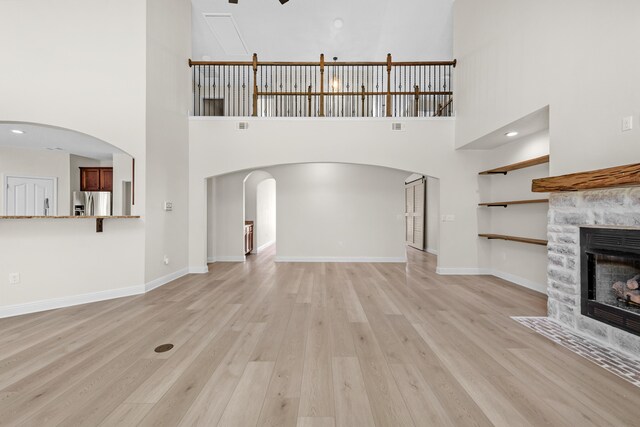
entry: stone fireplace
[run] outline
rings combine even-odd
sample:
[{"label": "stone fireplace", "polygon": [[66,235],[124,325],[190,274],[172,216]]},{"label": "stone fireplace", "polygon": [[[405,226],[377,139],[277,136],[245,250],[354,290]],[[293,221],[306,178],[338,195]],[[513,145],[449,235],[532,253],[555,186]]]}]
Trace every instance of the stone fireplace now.
[{"label": "stone fireplace", "polygon": [[[605,342],[609,345],[640,357],[640,309],[631,304],[625,293],[634,289],[624,288],[618,293],[613,286],[621,287],[620,283],[625,283],[639,274],[640,249],[640,187],[555,193],[550,194],[548,237],[548,316],[573,329]],[[625,242],[631,243],[623,248]]]}]

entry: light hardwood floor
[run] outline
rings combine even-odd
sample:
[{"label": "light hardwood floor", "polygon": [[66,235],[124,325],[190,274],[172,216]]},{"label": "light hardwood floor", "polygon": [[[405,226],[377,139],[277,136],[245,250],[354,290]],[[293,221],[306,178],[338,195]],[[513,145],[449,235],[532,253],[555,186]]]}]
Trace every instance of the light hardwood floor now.
[{"label": "light hardwood floor", "polygon": [[[164,425],[201,426],[416,426],[638,425],[640,417],[640,389],[525,328],[508,317],[545,315],[546,299],[540,295],[491,277],[436,276],[434,257],[411,249],[409,264],[275,264],[271,252],[251,257],[246,264],[212,263],[209,275],[190,275],[145,295],[0,320],[0,425],[64,426]],[[168,353],[154,354],[155,346],[169,342],[176,346]]]}]

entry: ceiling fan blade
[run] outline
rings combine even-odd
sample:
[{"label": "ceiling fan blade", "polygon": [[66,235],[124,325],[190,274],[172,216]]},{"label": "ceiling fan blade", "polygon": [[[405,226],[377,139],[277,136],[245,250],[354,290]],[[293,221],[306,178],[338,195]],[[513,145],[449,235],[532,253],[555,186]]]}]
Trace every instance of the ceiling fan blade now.
[{"label": "ceiling fan blade", "polygon": [[281,4],[284,4],[288,2],[290,0],[279,0]]},{"label": "ceiling fan blade", "polygon": [[238,0],[229,0],[229,3],[236,4],[238,4]]}]

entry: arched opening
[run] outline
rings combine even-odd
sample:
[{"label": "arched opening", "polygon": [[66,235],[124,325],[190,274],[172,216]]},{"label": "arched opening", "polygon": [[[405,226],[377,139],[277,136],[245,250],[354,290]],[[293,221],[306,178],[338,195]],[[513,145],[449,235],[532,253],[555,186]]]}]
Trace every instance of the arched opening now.
[{"label": "arched opening", "polygon": [[276,181],[270,173],[263,171],[253,171],[246,176],[243,183],[244,204],[243,215],[243,235],[244,255],[248,256],[252,254],[256,254],[273,246],[276,242]]},{"label": "arched opening", "polygon": [[[412,172],[372,165],[328,162],[324,163],[301,163],[265,166],[257,170],[243,170],[208,178],[207,213],[208,262],[243,262],[253,254],[264,252],[265,257],[274,256],[276,262],[403,262],[407,260],[405,232],[404,188],[406,179]],[[438,222],[437,199],[428,206],[436,208],[425,225],[430,230],[423,250],[436,253],[438,239]],[[253,245],[246,246],[246,226],[253,224]],[[427,186],[437,182],[436,178],[426,177]],[[435,199],[439,196],[434,191],[429,195]],[[277,181],[277,199],[274,195]]]},{"label": "arched opening", "polygon": [[89,135],[69,129],[36,123],[16,122],[0,122],[0,176],[2,180],[0,187],[0,215],[13,216],[131,216],[134,200],[134,162],[132,157],[115,146]]}]

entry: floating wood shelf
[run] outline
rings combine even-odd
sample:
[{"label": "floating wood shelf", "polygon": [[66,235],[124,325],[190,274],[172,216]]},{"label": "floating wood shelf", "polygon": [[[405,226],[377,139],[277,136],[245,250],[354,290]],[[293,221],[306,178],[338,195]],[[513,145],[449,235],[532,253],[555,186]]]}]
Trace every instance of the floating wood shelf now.
[{"label": "floating wood shelf", "polygon": [[45,219],[92,219],[96,220],[96,232],[103,232],[103,223],[105,219],[139,219],[141,216],[0,216],[0,220],[22,220]]},{"label": "floating wood shelf", "polygon": [[540,157],[509,165],[504,166],[489,170],[485,171],[479,173],[479,175],[488,175],[501,174],[505,175],[509,172],[530,167],[542,164],[548,163],[550,158],[548,154],[544,156]]},{"label": "floating wood shelf", "polygon": [[562,192],[605,188],[636,185],[640,185],[640,163],[573,174],[537,179],[533,180],[532,189],[533,192]]},{"label": "floating wood shelf", "polygon": [[530,200],[507,201],[503,202],[494,202],[480,203],[479,206],[488,207],[506,207],[511,205],[515,205],[534,204],[548,203],[550,201],[547,199],[534,199]]},{"label": "floating wood shelf", "polygon": [[492,234],[479,234],[479,238],[480,237],[486,238],[490,240],[501,240],[517,242],[537,245],[546,246],[549,242],[546,240],[536,239],[520,237],[506,235]]}]

